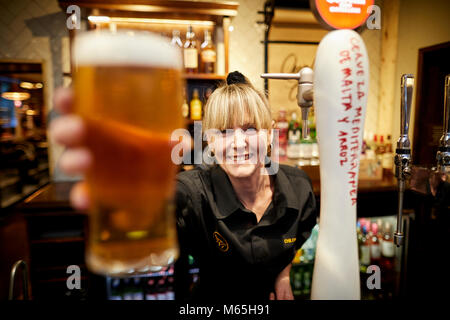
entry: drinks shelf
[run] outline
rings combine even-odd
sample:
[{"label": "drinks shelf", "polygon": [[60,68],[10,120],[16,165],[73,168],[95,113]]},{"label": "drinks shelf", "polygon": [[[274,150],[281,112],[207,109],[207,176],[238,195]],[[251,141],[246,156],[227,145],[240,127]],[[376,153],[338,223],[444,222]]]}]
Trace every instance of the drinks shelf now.
[{"label": "drinks shelf", "polygon": [[199,73],[191,73],[193,74],[185,73],[187,74],[183,74],[183,78],[187,80],[224,80],[226,79],[226,75],[211,74]]}]

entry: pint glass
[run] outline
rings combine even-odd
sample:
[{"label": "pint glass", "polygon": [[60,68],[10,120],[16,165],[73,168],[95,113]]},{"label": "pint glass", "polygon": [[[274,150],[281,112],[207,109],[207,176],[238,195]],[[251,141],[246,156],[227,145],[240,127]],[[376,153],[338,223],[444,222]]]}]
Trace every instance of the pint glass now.
[{"label": "pint glass", "polygon": [[169,265],[178,257],[178,250],[173,201],[176,167],[171,160],[170,136],[173,130],[182,127],[181,106],[182,102],[181,57],[180,52],[161,37],[150,33],[109,33],[87,32],[75,38],[73,54],[76,68],[74,81],[75,95],[75,112],[83,118],[87,131],[85,144],[93,156],[93,164],[85,176],[91,200],[89,220],[89,233],[86,255],[87,266],[93,272],[105,275],[117,276],[129,274],[144,273]]}]

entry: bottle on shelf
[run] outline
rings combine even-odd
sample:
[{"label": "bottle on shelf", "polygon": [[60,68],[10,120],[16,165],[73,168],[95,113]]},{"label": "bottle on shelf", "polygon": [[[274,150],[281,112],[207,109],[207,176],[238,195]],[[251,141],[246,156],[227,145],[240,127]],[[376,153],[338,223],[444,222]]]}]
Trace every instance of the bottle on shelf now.
[{"label": "bottle on shelf", "polygon": [[145,300],[157,300],[156,293],[155,280],[154,278],[150,278],[147,283],[146,289],[145,292]]},{"label": "bottle on shelf", "polygon": [[380,242],[378,236],[378,227],[377,223],[372,223],[371,227],[370,238],[370,250],[371,264],[378,265],[381,257],[381,249]]},{"label": "bottle on shelf", "polygon": [[381,243],[381,253],[380,266],[383,275],[381,281],[381,286],[382,290],[383,298],[388,299],[392,298],[395,290],[396,282],[395,259],[395,245],[393,240],[392,227],[391,223],[387,221],[384,226],[383,239]]},{"label": "bottle on shelf", "polygon": [[310,128],[311,146],[311,165],[319,165],[319,149],[317,141],[316,125],[316,121],[315,116],[314,107],[311,107],[308,116],[308,120]]},{"label": "bottle on shelf", "polygon": [[287,155],[288,137],[289,124],[286,117],[286,110],[280,108],[278,118],[276,124],[276,129],[278,129],[279,139],[279,153],[280,161],[286,160]]},{"label": "bottle on shelf", "polygon": [[200,99],[199,98],[199,94],[198,89],[194,89],[193,94],[192,100],[190,102],[190,116],[191,120],[201,120],[202,118],[202,103]]},{"label": "bottle on shelf", "polygon": [[374,134],[373,139],[368,141],[367,140],[366,157],[369,160],[376,160],[376,152],[377,140],[377,136],[378,135]]},{"label": "bottle on shelf", "polygon": [[209,30],[205,30],[204,35],[204,41],[201,45],[200,61],[201,71],[201,72],[206,73],[214,73],[215,71],[216,57],[216,49],[213,43],[211,38],[211,34]]},{"label": "bottle on shelf", "polygon": [[300,156],[300,150],[301,132],[301,128],[299,123],[297,119],[297,115],[294,111],[291,116],[291,119],[289,123],[288,132],[288,140],[287,153],[287,157],[293,159],[298,159]]},{"label": "bottle on shelf", "polygon": [[167,300],[167,295],[166,281],[166,277],[162,277],[158,279],[157,284],[158,290],[157,288],[156,294],[157,300]]},{"label": "bottle on shelf", "polygon": [[382,135],[379,136],[379,141],[377,142],[375,147],[375,151],[377,162],[382,163],[383,155],[385,153],[385,149],[384,136]]},{"label": "bottle on shelf", "polygon": [[171,277],[168,277],[167,281],[167,285],[166,300],[175,300],[174,283],[174,279],[171,275]]},{"label": "bottle on shelf", "polygon": [[209,87],[209,88],[206,89],[205,96],[205,105],[208,100],[213,91],[213,89]]},{"label": "bottle on shelf", "polygon": [[393,267],[395,256],[395,247],[392,232],[392,227],[390,223],[386,221],[385,225],[382,242],[381,243],[381,260],[383,267],[387,269],[392,270],[394,266]]},{"label": "bottle on shelf", "polygon": [[180,31],[178,30],[174,30],[173,29],[172,34],[171,44],[176,47],[183,48],[183,44],[181,39],[180,36]]},{"label": "bottle on shelf", "polygon": [[181,107],[182,117],[186,119],[189,117],[189,106],[187,102],[186,94],[187,93],[183,92],[183,103]]},{"label": "bottle on shelf", "polygon": [[133,286],[131,282],[131,278],[127,278],[123,279],[123,300],[133,300],[134,297]]},{"label": "bottle on shelf", "polygon": [[382,159],[383,177],[390,178],[394,177],[393,176],[394,159],[394,155],[392,151],[392,147],[391,136],[387,134],[387,140],[385,144],[385,151],[383,155],[382,154]]},{"label": "bottle on shelf", "polygon": [[186,40],[184,44],[184,64],[185,72],[188,73],[198,73],[198,54],[197,41],[195,35],[193,31],[192,26],[189,26],[186,35]]},{"label": "bottle on shelf", "polygon": [[370,252],[370,240],[369,238],[367,224],[362,226],[362,233],[361,242],[360,253],[361,253],[360,257],[361,271],[365,273],[367,266],[369,266],[371,261]]},{"label": "bottle on shelf", "polygon": [[144,291],[141,284],[141,279],[138,277],[134,277],[132,283],[132,291],[131,289],[132,295],[132,300],[144,300]]},{"label": "bottle on shelf", "polygon": [[112,278],[111,283],[111,292],[109,298],[109,300],[121,300],[123,299],[122,294],[122,286],[121,282],[119,278]]}]

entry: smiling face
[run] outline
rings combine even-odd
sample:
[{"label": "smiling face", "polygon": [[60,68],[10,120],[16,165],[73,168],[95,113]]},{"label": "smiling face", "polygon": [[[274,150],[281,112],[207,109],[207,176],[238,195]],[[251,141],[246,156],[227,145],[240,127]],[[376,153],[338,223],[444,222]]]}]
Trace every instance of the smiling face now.
[{"label": "smiling face", "polygon": [[218,89],[211,95],[205,108],[205,116],[204,125],[208,139],[209,147],[214,150],[216,160],[228,175],[237,178],[244,178],[250,176],[263,166],[267,152],[267,147],[271,137],[271,118],[269,106],[265,97],[251,86],[238,84],[239,85],[229,85]]},{"label": "smiling face", "polygon": [[257,130],[254,124],[246,123],[243,125],[223,130],[215,136],[214,142],[209,146],[214,148],[217,161],[224,171],[233,177],[238,178],[250,177],[256,170],[264,166],[265,157],[267,153],[267,147],[270,136],[268,131],[264,129]]}]

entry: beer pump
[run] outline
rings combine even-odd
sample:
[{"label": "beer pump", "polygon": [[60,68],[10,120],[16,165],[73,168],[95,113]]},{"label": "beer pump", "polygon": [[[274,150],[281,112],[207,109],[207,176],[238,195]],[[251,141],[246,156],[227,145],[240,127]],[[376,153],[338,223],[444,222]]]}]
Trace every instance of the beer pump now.
[{"label": "beer pump", "polygon": [[404,241],[404,235],[402,229],[402,218],[404,195],[406,183],[411,176],[411,153],[410,140],[408,135],[411,109],[411,105],[414,83],[414,76],[410,74],[404,74],[401,79],[401,115],[400,136],[397,142],[397,145],[395,159],[395,173],[398,183],[398,202],[397,225],[394,235],[394,241],[397,246],[401,246]]},{"label": "beer pump", "polygon": [[313,80],[314,74],[312,69],[308,67],[304,67],[297,73],[266,73],[261,75],[262,78],[271,79],[298,80],[297,104],[301,108],[302,112],[302,135],[303,139],[308,139],[310,135],[309,129],[308,116],[313,99]]},{"label": "beer pump", "polygon": [[439,148],[436,155],[437,165],[437,170],[439,173],[446,174],[448,169],[450,168],[450,108],[449,104],[450,96],[450,75],[447,75],[445,79],[444,105],[444,115],[443,130],[443,134],[440,139],[439,144]]},{"label": "beer pump", "polygon": [[364,42],[358,33],[349,29],[332,31],[322,39],[316,53],[314,71],[306,66],[297,73],[274,73],[262,74],[261,78],[276,79],[298,79],[297,105],[302,109],[302,137],[307,140],[309,136],[308,114],[314,100],[320,163],[320,181],[321,185],[320,222],[312,286],[311,299],[360,299],[360,286],[358,252],[356,237],[356,210],[359,161],[361,150],[369,81],[368,55]]}]

